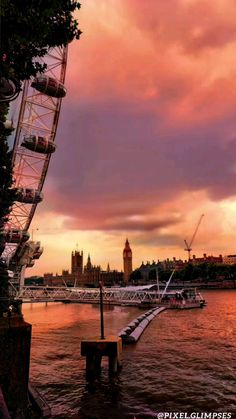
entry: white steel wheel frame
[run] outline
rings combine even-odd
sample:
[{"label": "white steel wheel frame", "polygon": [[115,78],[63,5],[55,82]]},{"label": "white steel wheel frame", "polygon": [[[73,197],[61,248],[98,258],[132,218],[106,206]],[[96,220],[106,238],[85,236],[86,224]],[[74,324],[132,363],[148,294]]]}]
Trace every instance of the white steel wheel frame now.
[{"label": "white steel wheel frame", "polygon": [[[48,96],[31,87],[31,80],[27,80],[24,84],[21,103],[15,137],[13,151],[13,167],[14,187],[31,188],[41,191],[43,187],[51,156],[51,154],[41,154],[37,152],[29,150],[21,146],[24,136],[28,136],[33,135],[45,137],[49,140],[54,142],[56,134],[62,99]],[[48,54],[42,59],[42,63],[47,63],[47,68],[44,74],[55,79],[64,84],[66,68],[68,47],[57,47],[50,50]],[[4,227],[10,229],[28,230],[38,204],[30,204],[15,202],[9,215],[9,220]],[[11,259],[19,248],[22,246],[22,242],[15,244],[7,242],[2,258],[9,263]]]}]

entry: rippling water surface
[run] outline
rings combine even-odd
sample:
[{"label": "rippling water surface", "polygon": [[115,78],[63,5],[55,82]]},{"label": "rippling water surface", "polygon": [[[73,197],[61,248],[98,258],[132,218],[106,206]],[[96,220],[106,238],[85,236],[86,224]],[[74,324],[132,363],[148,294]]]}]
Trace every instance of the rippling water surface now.
[{"label": "rippling water surface", "polygon": [[[91,305],[51,303],[47,305],[43,304],[24,305],[24,316],[33,326],[33,332],[31,356],[31,380],[45,397],[52,408],[54,418],[114,419],[131,418],[155,418],[157,412],[179,411],[192,412],[214,411],[219,412],[231,412],[236,418],[236,291],[209,291],[203,293],[209,305],[203,309],[177,311],[169,310],[162,313],[152,321],[136,345],[124,347],[123,354],[123,369],[117,378],[108,379],[106,360],[104,360],[100,379],[92,384],[86,383],[85,370],[85,360],[80,355],[80,340],[99,335],[99,307]],[[105,334],[116,333],[123,327],[140,314],[140,309],[131,307],[114,307],[105,311]]]}]

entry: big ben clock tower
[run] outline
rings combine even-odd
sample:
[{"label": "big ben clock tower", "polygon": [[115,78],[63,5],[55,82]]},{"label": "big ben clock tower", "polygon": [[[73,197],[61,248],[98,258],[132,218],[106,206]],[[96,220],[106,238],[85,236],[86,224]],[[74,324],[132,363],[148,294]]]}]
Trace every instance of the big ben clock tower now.
[{"label": "big ben clock tower", "polygon": [[125,246],[124,250],[123,251],[124,272],[124,281],[126,284],[129,280],[130,275],[132,272],[132,251],[130,247],[128,239],[126,239]]}]

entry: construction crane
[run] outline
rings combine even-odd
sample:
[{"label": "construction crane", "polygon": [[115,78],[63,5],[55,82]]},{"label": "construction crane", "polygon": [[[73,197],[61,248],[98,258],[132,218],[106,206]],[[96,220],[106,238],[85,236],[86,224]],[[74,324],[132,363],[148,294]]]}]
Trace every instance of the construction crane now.
[{"label": "construction crane", "polygon": [[191,240],[189,244],[188,244],[187,240],[184,240],[186,247],[184,250],[188,252],[188,261],[190,261],[191,257],[191,255],[192,247],[191,247],[195,238],[201,222],[204,216],[204,214],[201,214],[201,215],[198,222],[194,232]]}]

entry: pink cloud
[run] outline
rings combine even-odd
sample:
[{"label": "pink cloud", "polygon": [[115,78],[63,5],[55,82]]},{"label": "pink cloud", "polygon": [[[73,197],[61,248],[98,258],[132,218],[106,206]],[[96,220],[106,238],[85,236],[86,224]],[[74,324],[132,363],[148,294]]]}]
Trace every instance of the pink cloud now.
[{"label": "pink cloud", "polygon": [[[90,0],[82,8],[80,22],[83,33],[81,40],[70,47],[67,76],[68,94],[63,103],[57,139],[58,147],[51,164],[45,190],[45,202],[39,209],[39,214],[50,211],[55,214],[71,217],[64,224],[64,229],[96,230],[121,233],[129,230],[142,244],[155,243],[156,229],[162,240],[163,246],[169,246],[172,239],[176,245],[180,236],[178,217],[170,213],[171,206],[184,193],[195,191],[205,191],[205,201],[216,201],[235,196],[235,156],[236,150],[235,131],[236,74],[235,70],[236,14],[234,2],[217,0],[202,1],[172,0],[140,2],[129,0],[95,2]],[[194,201],[188,211],[195,211],[200,202]],[[183,205],[179,212],[181,218],[186,209]],[[172,231],[162,232],[165,227]]]},{"label": "pink cloud", "polygon": [[[81,22],[84,32],[81,42],[72,44],[69,56],[70,62],[74,64],[68,66],[67,80],[69,92],[67,105],[80,101],[84,103],[97,105],[117,101],[123,101],[141,112],[149,111],[161,118],[162,124],[186,124],[217,119],[228,113],[236,100],[236,89],[233,89],[235,64],[232,56],[236,39],[235,21],[236,17],[233,3],[228,1],[226,6],[222,1],[215,2],[211,1],[186,2],[181,0],[141,2],[138,6],[135,0],[122,1],[115,8],[113,2],[104,1],[100,6],[91,0],[84,7]],[[96,6],[96,15],[92,12]]]}]

